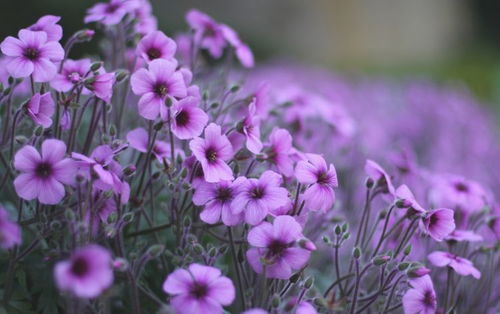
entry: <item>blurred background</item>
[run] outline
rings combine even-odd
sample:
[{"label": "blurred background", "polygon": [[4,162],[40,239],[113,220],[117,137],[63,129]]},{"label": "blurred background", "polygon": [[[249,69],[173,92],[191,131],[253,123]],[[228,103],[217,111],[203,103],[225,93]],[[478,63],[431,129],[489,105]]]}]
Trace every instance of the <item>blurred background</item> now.
[{"label": "blurred background", "polygon": [[[342,0],[251,0],[151,0],[161,29],[172,35],[176,31],[185,30],[184,14],[190,8],[195,7],[207,12],[217,20],[233,26],[252,47],[260,63],[279,57],[330,68],[350,75],[371,75],[428,77],[441,82],[463,82],[469,86],[477,97],[490,104],[500,104],[500,1],[496,0]],[[34,23],[39,16],[46,14],[61,15],[66,37],[83,26],[84,10],[99,1],[91,0],[2,0],[0,38],[16,34],[18,29]],[[500,113],[500,105],[495,109]]]}]

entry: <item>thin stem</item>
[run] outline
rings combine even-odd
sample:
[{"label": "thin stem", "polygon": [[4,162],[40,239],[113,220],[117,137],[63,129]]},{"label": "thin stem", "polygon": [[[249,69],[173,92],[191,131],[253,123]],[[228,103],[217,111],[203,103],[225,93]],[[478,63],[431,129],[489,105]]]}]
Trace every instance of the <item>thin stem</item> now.
[{"label": "thin stem", "polygon": [[351,306],[350,314],[354,314],[356,309],[358,294],[360,279],[359,261],[357,258],[355,261],[356,279],[355,284],[354,295]]},{"label": "thin stem", "polygon": [[235,270],[236,273],[239,293],[242,301],[242,307],[244,311],[246,309],[246,305],[245,294],[243,289],[243,285],[241,277],[239,265],[237,256],[231,227],[228,227],[228,233],[230,241],[230,248],[232,256],[233,263]]}]

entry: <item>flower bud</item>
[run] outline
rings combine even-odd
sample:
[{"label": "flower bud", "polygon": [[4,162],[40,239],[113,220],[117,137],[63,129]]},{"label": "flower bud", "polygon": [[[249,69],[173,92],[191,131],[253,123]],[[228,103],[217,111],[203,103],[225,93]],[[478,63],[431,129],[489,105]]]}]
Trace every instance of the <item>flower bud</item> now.
[{"label": "flower bud", "polygon": [[380,255],[382,256],[377,256],[372,259],[372,263],[377,266],[379,266],[383,265],[388,262],[391,258],[390,256],[386,255]]},{"label": "flower bud", "polygon": [[147,254],[151,256],[152,258],[156,258],[160,256],[163,252],[165,248],[165,246],[161,244],[155,244],[148,249]]},{"label": "flower bud", "polygon": [[92,72],[98,71],[101,67],[102,67],[103,63],[99,61],[92,63],[90,68]]},{"label": "flower bud", "polygon": [[342,223],[341,229],[342,227],[342,232],[346,232],[348,230],[348,226],[349,226],[347,222],[346,221],[343,225]]},{"label": "flower bud", "polygon": [[367,178],[365,182],[365,186],[369,189],[370,189],[374,186],[374,182],[372,178]]},{"label": "flower bud", "polygon": [[112,212],[110,215],[109,214],[106,220],[108,224],[112,224],[115,223],[118,217],[117,213],[116,212]]},{"label": "flower bud", "polygon": [[353,250],[353,256],[355,259],[359,259],[361,256],[361,249],[359,247],[355,247]]},{"label": "flower bud", "polygon": [[395,204],[397,206],[395,207],[402,208],[407,208],[411,206],[412,204],[412,202],[408,200],[404,199],[398,199]]},{"label": "flower bud", "polygon": [[293,283],[296,283],[300,278],[302,273],[300,272],[298,272],[294,274],[290,277],[289,281]]},{"label": "flower bud", "polygon": [[130,73],[126,70],[118,70],[115,75],[115,77],[117,82],[121,82],[127,78],[129,74]]},{"label": "flower bud", "polygon": [[210,109],[217,109],[215,108],[219,107],[219,103],[217,102],[215,102],[210,105]]},{"label": "flower bud", "polygon": [[113,124],[111,125],[110,126],[108,132],[110,136],[115,137],[117,134],[117,129],[115,125]]},{"label": "flower bud", "polygon": [[404,271],[408,268],[410,264],[407,262],[401,262],[398,266],[398,270],[400,271]]},{"label": "flower bud", "polygon": [[34,129],[33,134],[37,137],[41,136],[43,132],[43,128],[39,126],[38,126]]},{"label": "flower bud", "polygon": [[305,289],[309,289],[313,286],[314,282],[314,278],[313,277],[309,277],[305,280],[304,285],[304,287]]},{"label": "flower bud", "polygon": [[323,235],[322,239],[324,243],[329,244],[331,244],[332,243],[330,239],[327,235]]},{"label": "flower bud", "polygon": [[4,90],[4,86],[2,82],[0,82],[0,92],[1,94]]},{"label": "flower bud", "polygon": [[132,165],[127,166],[123,171],[124,175],[128,177],[129,176],[133,176],[131,175],[135,174],[136,170],[136,166],[132,164]]},{"label": "flower bud", "polygon": [[199,255],[202,255],[204,253],[204,249],[200,244],[196,243],[192,248],[195,253]]},{"label": "flower bud", "polygon": [[93,37],[95,33],[95,31],[90,29],[84,29],[79,31],[75,34],[75,38],[76,38],[78,42],[83,42],[90,41]]},{"label": "flower bud", "polygon": [[14,137],[16,138],[15,139],[16,143],[23,145],[27,143],[28,141],[28,140],[25,136],[19,135]]},{"label": "flower bud", "polygon": [[133,221],[134,217],[134,213],[132,212],[128,212],[123,215],[122,220],[125,224],[127,224]]},{"label": "flower bud", "polygon": [[342,239],[345,240],[349,239],[350,235],[350,234],[351,233],[347,232],[343,235]]},{"label": "flower bud", "polygon": [[171,98],[169,97],[168,96],[165,100],[165,104],[168,108],[172,106],[173,102]]},{"label": "flower bud", "polygon": [[327,307],[327,303],[324,298],[320,297],[318,297],[313,299],[313,304],[317,306],[318,307],[322,308],[326,308]]},{"label": "flower bud", "polygon": [[308,239],[302,239],[300,240],[299,241],[299,245],[300,247],[309,251],[315,251],[317,248],[313,242]]},{"label": "flower bud", "polygon": [[76,217],[76,216],[73,210],[69,208],[67,208],[64,213],[65,216],[68,221],[75,221]]},{"label": "flower bud", "polygon": [[411,243],[410,245],[409,243],[405,248],[403,253],[404,253],[405,256],[407,256],[411,253],[412,247]]},{"label": "flower bud", "polygon": [[230,88],[230,92],[232,93],[236,93],[240,88],[240,86],[238,85],[234,85]]},{"label": "flower bud", "polygon": [[273,308],[277,308],[279,307],[281,298],[280,298],[279,294],[274,294],[271,300],[271,304]]},{"label": "flower bud", "polygon": [[342,232],[342,230],[340,226],[338,225],[337,224],[334,230],[334,231],[336,235],[340,235]]},{"label": "flower bud", "polygon": [[217,249],[214,247],[213,247],[209,249],[207,253],[209,257],[213,258],[217,256]]},{"label": "flower bud", "polygon": [[122,258],[116,258],[113,262],[113,268],[118,271],[122,272],[126,271],[129,267],[129,265],[128,261]]},{"label": "flower bud", "polygon": [[431,270],[423,266],[416,266],[418,267],[414,267],[410,268],[407,272],[407,275],[411,278],[418,278],[426,275],[430,273],[431,271]]},{"label": "flower bud", "polygon": [[160,121],[154,124],[154,130],[159,131],[163,128],[164,124],[164,122],[162,121]]}]

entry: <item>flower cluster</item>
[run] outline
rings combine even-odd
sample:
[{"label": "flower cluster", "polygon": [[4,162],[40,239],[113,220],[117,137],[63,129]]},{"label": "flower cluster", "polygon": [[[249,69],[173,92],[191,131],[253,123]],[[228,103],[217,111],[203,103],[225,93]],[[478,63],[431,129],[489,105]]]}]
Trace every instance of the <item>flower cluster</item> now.
[{"label": "flower cluster", "polygon": [[[495,284],[500,234],[500,206],[495,203],[500,168],[495,166],[500,150],[494,146],[494,130],[486,114],[465,91],[439,88],[424,82],[397,84],[370,80],[348,81],[325,72],[287,64],[255,67],[252,51],[234,29],[195,9],[186,12],[186,30],[175,35],[159,31],[149,0],[113,0],[90,7],[83,21],[89,26],[64,39],[61,17],[47,15],[1,42],[0,75],[0,260],[5,267],[1,281],[5,312],[83,313],[98,312],[167,313],[290,313],[305,314],[343,312],[357,313],[402,311],[406,313],[493,311],[500,296]],[[73,59],[72,47],[100,39],[103,55]]]}]

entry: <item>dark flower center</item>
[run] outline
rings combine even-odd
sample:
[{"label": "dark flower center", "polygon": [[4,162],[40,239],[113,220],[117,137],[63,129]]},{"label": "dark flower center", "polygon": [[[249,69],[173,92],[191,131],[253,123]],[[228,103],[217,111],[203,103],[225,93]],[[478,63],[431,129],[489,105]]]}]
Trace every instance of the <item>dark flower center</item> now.
[{"label": "dark flower center", "polygon": [[430,307],[434,307],[435,305],[436,299],[434,294],[431,290],[427,290],[424,295],[423,303],[427,306]]},{"label": "dark flower center", "polygon": [[459,182],[455,184],[455,188],[457,191],[464,192],[468,192],[469,190],[469,189],[467,185],[461,182]]},{"label": "dark flower center", "polygon": [[153,89],[155,93],[156,94],[161,97],[163,97],[168,94],[168,89],[166,85],[162,83],[159,83],[155,85]]},{"label": "dark flower center", "polygon": [[81,77],[79,73],[77,72],[72,72],[68,75],[68,79],[73,83],[75,83],[79,82]]},{"label": "dark flower center", "polygon": [[250,197],[254,199],[260,199],[264,196],[265,192],[263,188],[259,186],[253,188],[250,193]]},{"label": "dark flower center", "polygon": [[106,13],[111,14],[115,12],[119,9],[119,5],[117,4],[109,4],[106,8]]},{"label": "dark flower center", "polygon": [[32,60],[37,60],[39,56],[39,50],[35,48],[28,48],[24,51],[24,55],[27,59]]},{"label": "dark flower center", "polygon": [[230,188],[226,187],[222,187],[217,190],[216,199],[220,201],[227,201],[231,199],[232,199],[232,191]]},{"label": "dark flower center", "polygon": [[49,177],[52,173],[52,169],[53,171],[51,164],[44,162],[38,164],[35,170],[36,175],[41,178],[45,178]]},{"label": "dark flower center", "polygon": [[204,284],[202,284],[197,282],[195,283],[194,283],[190,291],[191,295],[197,299],[201,299],[205,297],[207,295],[208,291],[208,287]]},{"label": "dark flower center", "polygon": [[89,269],[87,261],[82,257],[80,257],[73,261],[71,268],[71,272],[78,277],[82,277],[87,273]]},{"label": "dark flower center", "polygon": [[205,155],[206,159],[210,162],[215,162],[217,159],[217,153],[215,149],[213,148],[208,148],[206,151]]},{"label": "dark flower center", "polygon": [[327,172],[322,171],[317,174],[317,182],[320,184],[328,184],[329,181],[329,177]]},{"label": "dark flower center", "polygon": [[268,249],[271,256],[280,256],[288,247],[288,245],[279,240],[274,240],[268,245]]},{"label": "dark flower center", "polygon": [[189,116],[187,112],[183,110],[176,115],[175,119],[177,126],[184,126],[188,124],[189,120]]},{"label": "dark flower center", "polygon": [[150,60],[153,60],[159,58],[161,55],[161,51],[159,49],[152,47],[147,50],[147,54]]},{"label": "dark flower center", "polygon": [[206,24],[205,25],[204,36],[207,37],[214,37],[216,35],[216,31],[212,24],[208,23]]}]

